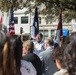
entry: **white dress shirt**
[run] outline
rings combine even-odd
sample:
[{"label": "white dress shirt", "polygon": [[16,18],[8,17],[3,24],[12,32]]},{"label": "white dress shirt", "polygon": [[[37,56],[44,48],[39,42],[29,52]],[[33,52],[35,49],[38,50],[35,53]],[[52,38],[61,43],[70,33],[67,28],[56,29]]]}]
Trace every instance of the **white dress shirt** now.
[{"label": "white dress shirt", "polygon": [[42,41],[40,42],[34,42],[34,53],[38,55],[40,52],[44,51],[44,42]]}]

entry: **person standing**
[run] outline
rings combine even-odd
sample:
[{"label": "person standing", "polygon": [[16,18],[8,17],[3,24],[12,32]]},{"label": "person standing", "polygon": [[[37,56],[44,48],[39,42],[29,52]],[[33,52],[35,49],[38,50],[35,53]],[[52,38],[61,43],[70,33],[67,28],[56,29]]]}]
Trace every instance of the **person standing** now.
[{"label": "person standing", "polygon": [[60,50],[59,48],[54,51],[53,56],[55,57],[53,57],[55,61],[57,66],[60,70],[54,73],[53,75],[76,75],[76,64],[75,66],[76,62],[76,39],[70,39],[71,41],[67,44],[63,46],[63,49],[62,46]]},{"label": "person standing", "polygon": [[33,53],[34,49],[34,43],[30,40],[26,40],[28,41],[24,41],[23,44],[23,55],[22,60],[25,60],[32,63],[35,69],[36,69],[37,75],[42,75],[42,63],[40,59],[37,55]]},{"label": "person standing", "polygon": [[44,51],[44,42],[42,41],[43,35],[40,33],[39,32],[36,36],[36,41],[34,43],[34,53],[38,55],[40,52]]},{"label": "person standing", "polygon": [[52,38],[46,38],[44,42],[44,47],[46,50],[40,53],[39,56],[42,62],[42,67],[43,75],[54,75],[52,74],[58,70],[55,64],[52,59],[52,53],[54,49],[53,48],[53,43],[54,45],[53,40]]},{"label": "person standing", "polygon": [[52,54],[52,57],[54,61],[55,62],[57,67],[59,70],[52,75],[68,75],[67,72],[67,70],[65,68],[64,61],[64,57],[63,59],[64,55],[63,57],[64,53],[64,45],[63,47],[59,47],[59,46],[55,48]]},{"label": "person standing", "polygon": [[36,70],[32,64],[32,63],[22,59],[22,45],[21,36],[11,35],[13,36],[8,37],[10,38],[11,46],[12,53],[14,58],[14,63],[15,67],[14,71],[15,69],[15,74],[18,75],[37,75],[36,72]]}]

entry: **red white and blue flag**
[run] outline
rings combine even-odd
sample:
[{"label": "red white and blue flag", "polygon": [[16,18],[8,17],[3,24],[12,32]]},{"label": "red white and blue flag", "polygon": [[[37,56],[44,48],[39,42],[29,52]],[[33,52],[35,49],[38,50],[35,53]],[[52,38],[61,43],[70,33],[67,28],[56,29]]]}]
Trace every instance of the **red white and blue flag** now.
[{"label": "red white and blue flag", "polygon": [[14,35],[15,34],[14,21],[14,12],[13,14],[14,10],[13,12],[13,6],[11,6],[10,14],[9,23],[9,35]]},{"label": "red white and blue flag", "polygon": [[54,48],[55,48],[60,45],[60,39],[63,34],[62,31],[62,11],[60,11],[58,22],[57,31],[56,30],[56,35],[54,43]]},{"label": "red white and blue flag", "polygon": [[38,13],[37,6],[35,10],[34,21],[33,23],[31,36],[33,38],[37,37],[36,36],[39,32],[39,28],[38,17]]}]

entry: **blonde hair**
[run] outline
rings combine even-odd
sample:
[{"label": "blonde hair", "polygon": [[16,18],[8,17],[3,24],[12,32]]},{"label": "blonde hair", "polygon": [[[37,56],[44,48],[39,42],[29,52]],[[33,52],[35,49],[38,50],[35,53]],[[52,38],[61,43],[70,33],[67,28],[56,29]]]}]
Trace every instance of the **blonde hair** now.
[{"label": "blonde hair", "polygon": [[45,43],[47,43],[51,46],[55,45],[54,44],[52,37],[47,37],[44,42]]},{"label": "blonde hair", "polygon": [[27,49],[28,47],[29,52],[32,53],[33,53],[34,48],[34,44],[31,40],[27,40],[23,42],[23,44]]},{"label": "blonde hair", "polygon": [[0,75],[14,75],[14,60],[13,62],[14,58],[13,60],[13,54],[10,48],[10,41],[8,37],[7,37],[3,31],[0,31]]},{"label": "blonde hair", "polygon": [[4,70],[3,74],[8,75],[14,75],[14,63],[13,59],[14,61],[13,55],[10,49],[10,45],[9,41],[6,41],[4,45],[3,52],[3,72]]}]

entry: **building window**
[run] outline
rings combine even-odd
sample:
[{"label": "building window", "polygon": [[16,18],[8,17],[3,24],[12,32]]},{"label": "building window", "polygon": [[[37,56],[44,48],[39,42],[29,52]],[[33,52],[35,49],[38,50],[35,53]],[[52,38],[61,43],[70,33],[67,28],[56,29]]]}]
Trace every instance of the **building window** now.
[{"label": "building window", "polygon": [[39,24],[41,24],[41,17],[38,17]]},{"label": "building window", "polygon": [[50,21],[46,20],[46,24],[49,24],[49,22]]},{"label": "building window", "polygon": [[27,24],[28,22],[28,16],[24,16],[26,17],[21,17],[21,24]]},{"label": "building window", "polygon": [[54,40],[55,34],[55,30],[51,30],[51,36]]},{"label": "building window", "polygon": [[43,40],[45,40],[48,36],[48,30],[40,30],[40,31],[43,35]]},{"label": "building window", "polygon": [[18,17],[14,17],[14,24],[18,24]]},{"label": "building window", "polygon": [[45,18],[46,24],[51,24],[52,22],[52,18],[49,17],[51,16]]}]

